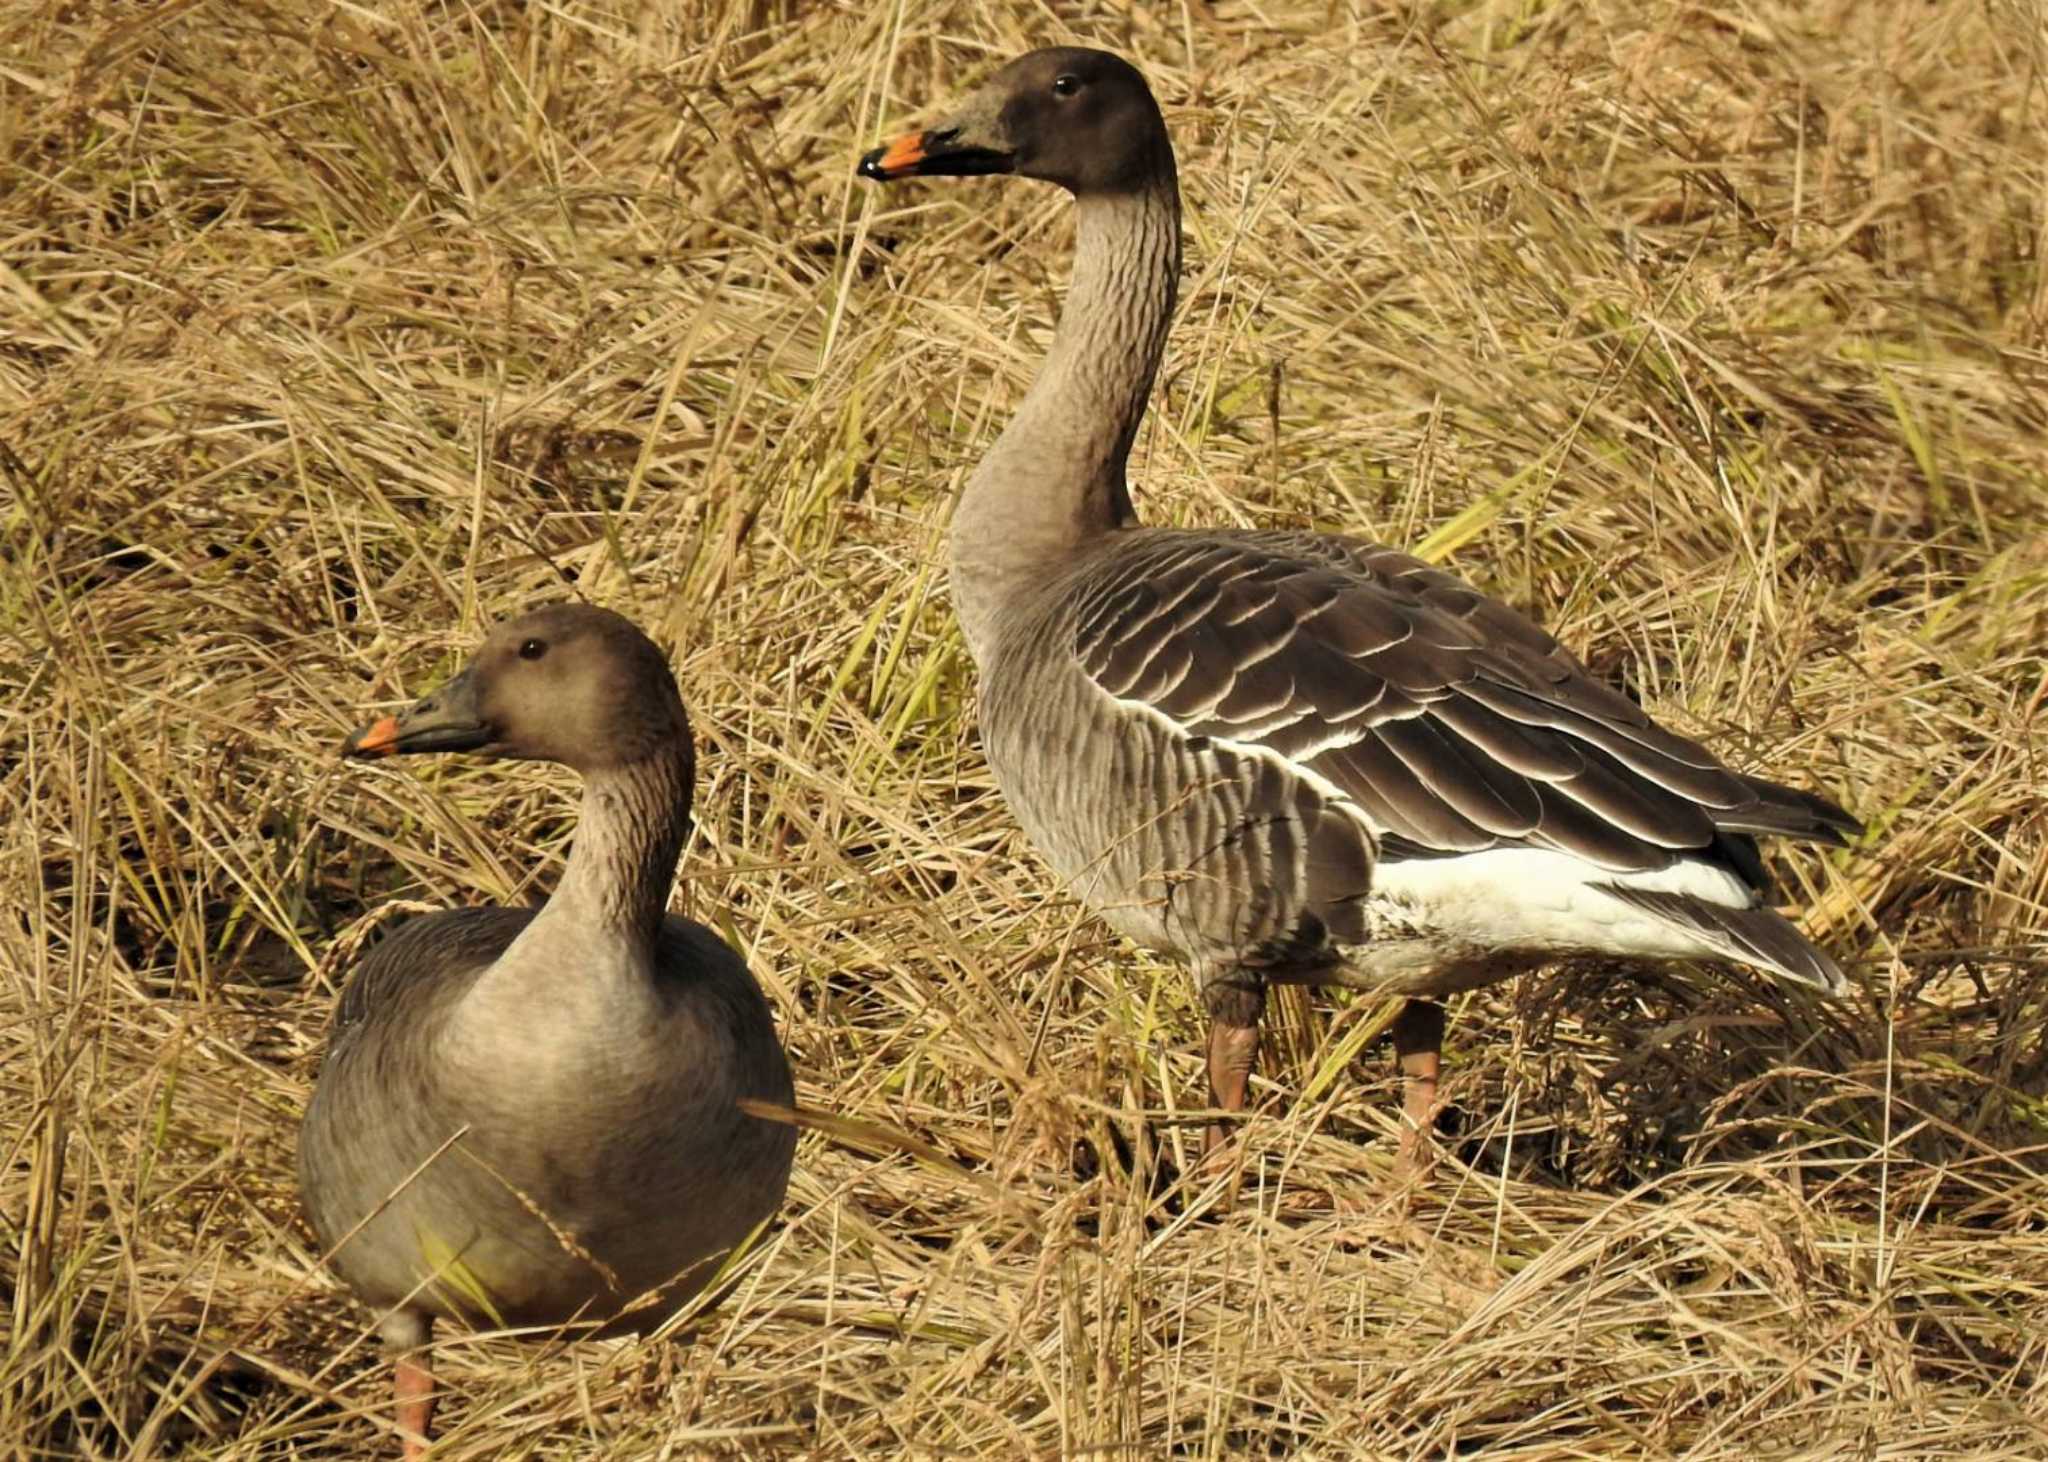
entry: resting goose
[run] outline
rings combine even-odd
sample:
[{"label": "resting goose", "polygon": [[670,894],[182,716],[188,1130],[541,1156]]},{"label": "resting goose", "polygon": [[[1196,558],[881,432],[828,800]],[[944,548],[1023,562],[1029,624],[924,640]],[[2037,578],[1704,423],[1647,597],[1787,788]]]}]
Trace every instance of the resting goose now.
[{"label": "resting goose", "polygon": [[457,751],[564,763],[582,773],[585,796],[573,848],[556,892],[539,908],[473,907],[412,919],[371,949],[342,996],[301,1134],[299,1168],[304,1205],[337,1273],[374,1309],[397,1362],[395,1397],[407,1457],[423,1454],[434,1402],[426,1348],[435,1317],[496,1326],[556,1326],[576,1320],[651,1327],[695,1295],[727,1254],[780,1206],[791,1164],[794,1129],[740,1113],[740,1097],[788,1105],[793,1081],[762,993],[739,956],[709,928],[665,912],[679,850],[689,825],[695,759],[685,709],[662,653],[626,619],[596,608],[556,605],[496,626],[470,665],[431,695],[354,733],[343,747],[349,757]]},{"label": "resting goose", "polygon": [[950,550],[954,606],[980,676],[980,723],[987,760],[1015,816],[1058,873],[1119,932],[1190,965],[1211,1021],[1207,1066],[1214,1105],[1242,1111],[1269,984],[1333,984],[1408,997],[1392,1028],[1406,1091],[1401,1166],[1409,1166],[1433,1117],[1445,995],[1483,985],[1562,955],[1729,958],[1834,995],[1847,988],[1841,969],[1769,906],[1758,833],[1840,845],[1860,825],[1830,801],[1730,769],[1700,745],[1664,730],[1522,616],[1410,555],[1326,533],[1144,527],[1134,519],[1125,465],[1164,348],[1180,264],[1180,209],[1172,145],[1146,81],[1125,61],[1100,51],[1054,47],[1009,63],[942,125],[901,137],[861,159],[865,178],[1012,173],[1060,185],[1076,197],[1074,276],[1048,357],[1008,427],[970,477],[951,523]]}]

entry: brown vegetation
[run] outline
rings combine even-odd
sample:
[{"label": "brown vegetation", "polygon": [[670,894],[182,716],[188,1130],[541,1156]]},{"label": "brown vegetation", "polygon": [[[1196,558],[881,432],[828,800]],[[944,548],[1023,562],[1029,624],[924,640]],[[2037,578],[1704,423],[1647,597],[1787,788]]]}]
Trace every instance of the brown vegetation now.
[{"label": "brown vegetation", "polygon": [[[862,1455],[2036,1456],[2048,1449],[2048,836],[2041,729],[2048,712],[2048,157],[2041,16],[2010,0],[1358,4],[585,5],[23,0],[0,17],[0,1453],[354,1458],[391,1445],[367,1316],[326,1278],[295,1209],[291,1147],[345,950],[403,903],[526,899],[553,880],[573,806],[551,770],[342,766],[336,743],[364,714],[444,676],[492,617],[569,593],[630,613],[672,648],[700,730],[704,779],[685,892],[747,951],[782,1019],[805,1103],[855,1125],[804,1139],[784,1224],[684,1343],[453,1343],[440,1456]],[[949,497],[1035,367],[1065,272],[1065,202],[1045,187],[965,182],[880,194],[853,179],[858,152],[1013,52],[1054,39],[1111,45],[1147,67],[1177,134],[1190,213],[1185,304],[1135,466],[1152,520],[1328,525],[1415,544],[1533,613],[1678,728],[1857,810],[1873,835],[1849,855],[1785,855],[1786,891],[1860,987],[1831,1008],[1728,971],[1604,967],[1539,973],[1453,1009],[1450,1161],[1407,1217],[1382,1204],[1393,1120],[1380,1008],[1335,997],[1293,1002],[1272,1038],[1240,1197],[1187,1178],[1199,1019],[1180,971],[1135,957],[1051,887],[987,783],[938,549]]]}]

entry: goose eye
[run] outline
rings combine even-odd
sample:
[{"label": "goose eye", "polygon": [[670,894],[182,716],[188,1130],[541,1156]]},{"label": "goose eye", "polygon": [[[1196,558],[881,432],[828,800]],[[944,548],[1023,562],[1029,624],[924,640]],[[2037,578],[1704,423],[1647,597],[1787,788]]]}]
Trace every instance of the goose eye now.
[{"label": "goose eye", "polygon": [[531,661],[540,659],[545,653],[546,645],[544,641],[538,638],[528,638],[522,642],[517,653],[523,659]]},{"label": "goose eye", "polygon": [[1061,97],[1069,97],[1078,93],[1082,84],[1077,76],[1070,74],[1061,74],[1055,78],[1052,84],[1052,90],[1055,95]]}]

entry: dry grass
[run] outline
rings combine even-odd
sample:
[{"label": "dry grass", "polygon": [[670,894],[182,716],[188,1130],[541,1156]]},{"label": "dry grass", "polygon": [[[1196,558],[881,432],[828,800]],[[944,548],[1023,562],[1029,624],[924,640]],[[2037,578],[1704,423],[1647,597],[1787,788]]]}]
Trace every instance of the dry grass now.
[{"label": "dry grass", "polygon": [[[687,1344],[455,1344],[442,1456],[1065,1455],[2007,1457],[2048,1451],[2048,832],[2041,744],[2048,595],[2048,178],[2041,13],[2016,0],[1242,6],[613,4],[17,3],[0,14],[0,1286],[0,1453],[356,1457],[390,1445],[367,1317],[324,1277],[295,1212],[291,1145],[334,987],[323,955],[391,900],[520,899],[551,883],[569,826],[564,778],[535,767],[343,768],[336,740],[370,709],[442,677],[490,618],[567,591],[622,609],[672,643],[701,730],[706,778],[684,896],[730,923],[778,1007],[808,1104],[873,1125],[873,1151],[807,1136],[783,1226]],[[1731,972],[1604,968],[1533,975],[1454,1012],[1455,1155],[1408,1220],[1386,1209],[1389,1066],[1370,1004],[1296,1003],[1273,1040],[1241,1198],[1181,1180],[1199,1025],[1182,975],[1132,956],[1049,887],[988,785],[937,550],[949,495],[1029,379],[1058,300],[1068,223],[1050,189],[989,183],[868,190],[850,172],[859,150],[1014,50],[1064,37],[1135,53],[1166,100],[1190,201],[1190,287],[1136,473],[1153,520],[1325,525],[1418,543],[1534,613],[1676,725],[1847,801],[1875,830],[1854,854],[1783,862],[1810,928],[1855,964],[1859,996],[1828,1009]]]}]

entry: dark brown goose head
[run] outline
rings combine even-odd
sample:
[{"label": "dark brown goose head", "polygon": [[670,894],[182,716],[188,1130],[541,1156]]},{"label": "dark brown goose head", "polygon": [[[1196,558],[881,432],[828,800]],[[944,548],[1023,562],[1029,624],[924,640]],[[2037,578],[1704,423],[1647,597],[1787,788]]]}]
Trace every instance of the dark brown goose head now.
[{"label": "dark brown goose head", "polygon": [[472,751],[495,757],[555,761],[585,772],[632,764],[668,752],[689,735],[686,715],[671,670],[658,648],[631,622],[609,611],[582,605],[554,605],[496,625],[470,663],[448,682],[396,715],[386,715],[348,737],[342,754],[363,759],[396,754]]},{"label": "dark brown goose head", "polygon": [[1061,47],[1036,50],[1007,64],[939,126],[900,137],[866,155],[859,164],[859,175],[884,183],[911,176],[1013,174],[1050,181],[1078,195],[1142,191],[1174,177],[1172,151],[1160,111],[1142,75],[1122,58],[1097,50]]}]

